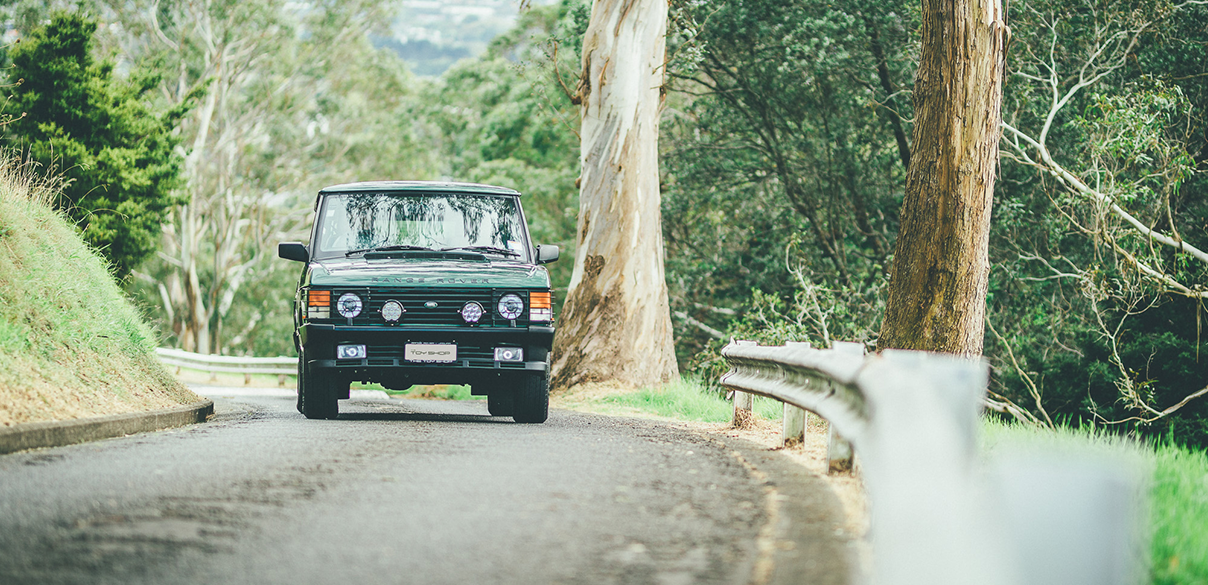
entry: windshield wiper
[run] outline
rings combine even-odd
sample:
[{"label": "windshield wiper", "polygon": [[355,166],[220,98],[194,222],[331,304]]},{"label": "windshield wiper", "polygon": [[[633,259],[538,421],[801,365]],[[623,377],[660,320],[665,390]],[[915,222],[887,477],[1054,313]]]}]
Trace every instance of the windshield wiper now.
[{"label": "windshield wiper", "polygon": [[386,246],[368,248],[350,251],[346,253],[346,257],[369,252],[400,251],[433,251],[432,249],[424,246],[404,245],[392,245]]},{"label": "windshield wiper", "polygon": [[490,246],[459,246],[440,249],[443,253],[445,251],[464,250],[478,252],[494,253],[501,255],[517,257],[522,255],[512,250]]}]

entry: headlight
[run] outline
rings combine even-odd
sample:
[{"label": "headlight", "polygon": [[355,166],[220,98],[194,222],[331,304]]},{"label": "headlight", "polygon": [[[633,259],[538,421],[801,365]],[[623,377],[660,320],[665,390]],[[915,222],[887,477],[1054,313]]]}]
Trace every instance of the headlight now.
[{"label": "headlight", "polygon": [[354,318],[361,313],[363,306],[361,298],[357,295],[353,293],[345,293],[338,299],[337,306],[338,312],[344,317],[350,319]]},{"label": "headlight", "polygon": [[503,296],[498,303],[498,310],[501,316],[508,320],[515,320],[523,313],[524,307],[524,303],[518,295],[509,293]]},{"label": "headlight", "polygon": [[461,310],[460,313],[464,321],[471,324],[479,322],[484,313],[482,305],[474,301],[470,301],[465,304]]}]

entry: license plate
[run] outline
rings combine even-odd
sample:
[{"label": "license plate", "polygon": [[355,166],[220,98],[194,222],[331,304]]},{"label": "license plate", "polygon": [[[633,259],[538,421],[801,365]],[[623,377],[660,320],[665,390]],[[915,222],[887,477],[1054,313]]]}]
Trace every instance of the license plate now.
[{"label": "license plate", "polygon": [[448,363],[457,361],[457,344],[418,343],[409,343],[405,345],[405,360],[412,362],[435,363]]}]

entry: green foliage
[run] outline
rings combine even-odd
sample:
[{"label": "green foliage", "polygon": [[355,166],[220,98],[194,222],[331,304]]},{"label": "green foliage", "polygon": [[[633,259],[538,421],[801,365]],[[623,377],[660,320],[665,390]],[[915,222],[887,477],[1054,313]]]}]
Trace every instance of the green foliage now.
[{"label": "green foliage", "polygon": [[586,26],[587,4],[580,0],[564,0],[557,5],[535,6],[523,12],[513,30],[495,39],[483,57],[454,65],[428,92],[430,108],[425,114],[435,128],[445,163],[441,173],[455,179],[493,184],[514,188],[524,193],[523,203],[535,241],[561,246],[563,261],[549,265],[555,288],[565,289],[571,274],[578,208],[576,179],[579,173],[578,110],[563,89],[578,82],[566,76],[578,68],[577,49]]},{"label": "green foliage", "polygon": [[7,72],[10,82],[16,83],[11,97],[2,110],[14,120],[4,128],[5,136],[49,172],[62,177],[63,199],[60,204],[80,227],[86,240],[103,252],[121,278],[157,249],[160,225],[169,206],[174,202],[173,191],[179,184],[180,158],[173,152],[178,140],[171,132],[183,109],[156,111],[149,104],[158,79],[134,76],[126,80],[115,74],[113,62],[95,60],[93,38],[97,24],[81,13],[57,12],[45,27],[33,30],[25,40],[11,49],[12,68]]},{"label": "green foliage", "polygon": [[[664,190],[663,216],[672,309],[723,331],[735,310],[752,307],[751,290],[778,297],[786,307],[800,289],[839,291],[854,306],[873,305],[891,253],[904,174],[910,104],[905,95],[913,70],[913,2],[874,3],[854,0],[824,4],[804,1],[738,0],[726,2],[680,3],[675,12],[680,32],[669,50],[683,61],[671,68],[672,86],[663,136]],[[709,343],[709,332],[682,318],[677,324],[679,358],[685,361]],[[791,276],[796,269],[809,276],[810,286],[802,286]],[[786,270],[784,249],[794,245],[793,265]]]},{"label": "green foliage", "polygon": [[164,250],[141,268],[131,289],[176,345],[221,353],[292,354],[292,295],[299,265],[275,257],[277,241],[307,239],[316,190],[327,185],[371,179],[436,179],[439,153],[433,145],[419,99],[421,84],[393,52],[373,48],[367,33],[379,29],[392,5],[364,0],[314,4],[303,10],[286,1],[244,2],[225,0],[205,3],[171,2],[157,4],[157,19],[147,19],[146,7],[115,2],[108,5],[122,25],[108,27],[131,66],[160,73],[159,92],[177,103],[197,91],[203,97],[180,125],[181,140],[189,146],[188,178],[182,189],[188,204],[175,207],[163,232]]},{"label": "green foliage", "polygon": [[713,340],[692,358],[691,367],[707,386],[717,389],[719,377],[729,369],[719,351],[733,339],[755,341],[762,345],[784,345],[790,342],[805,342],[822,349],[831,347],[833,341],[867,342],[876,337],[884,307],[885,279],[879,279],[870,290],[828,289],[810,282],[801,270],[792,271],[798,286],[789,299],[752,289],[750,303],[743,314],[729,324],[723,339]]},{"label": "green foliage", "polygon": [[[1051,419],[1090,423],[1118,423],[1132,431],[1157,436],[1173,430],[1185,442],[1208,445],[1208,405],[1201,399],[1164,418],[1154,413],[1173,406],[1208,383],[1203,366],[1202,303],[1172,293],[1175,289],[1142,273],[1139,263],[1192,287],[1208,285],[1208,266],[1153,242],[1095,202],[1030,167],[1007,145],[996,196],[990,248],[992,262],[986,351],[994,366],[992,389],[1039,415],[1038,400]],[[1067,106],[1055,113],[1046,146],[1057,161],[1146,224],[1201,248],[1208,244],[1208,183],[1205,179],[1205,123],[1204,60],[1193,64],[1182,57],[1205,52],[1204,7],[1190,5],[1175,11],[1165,2],[1053,2],[1033,0],[1012,7],[1016,40],[1003,107],[1016,127],[1042,128],[1053,101],[1049,75],[1056,73],[1062,93],[1072,87],[1074,72],[1104,73],[1102,80],[1071,96]],[[1081,69],[1095,50],[1113,56]],[[1147,30],[1130,50],[1127,30]]]}]

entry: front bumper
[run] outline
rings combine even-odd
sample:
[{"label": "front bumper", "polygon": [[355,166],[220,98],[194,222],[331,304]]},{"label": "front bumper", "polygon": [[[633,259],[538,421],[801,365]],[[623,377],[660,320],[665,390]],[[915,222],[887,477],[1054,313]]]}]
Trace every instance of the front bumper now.
[{"label": "front bumper", "polygon": [[[344,379],[398,385],[447,383],[452,384],[471,384],[509,372],[546,373],[549,368],[549,352],[553,342],[554,330],[552,326],[505,327],[401,327],[359,326],[307,323],[298,328],[298,339],[309,367],[324,370]],[[403,349],[407,343],[451,343],[459,346],[456,362],[440,363],[408,362],[403,356]],[[368,356],[362,359],[336,359],[336,346],[343,344],[366,344]],[[494,360],[494,348],[500,346],[524,348],[524,362],[499,362]]]}]

